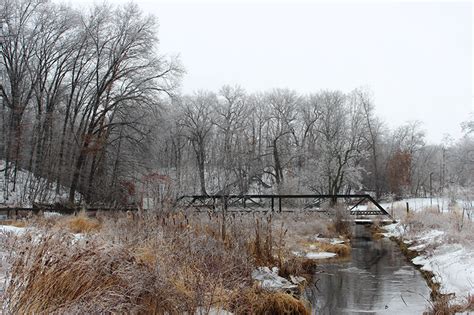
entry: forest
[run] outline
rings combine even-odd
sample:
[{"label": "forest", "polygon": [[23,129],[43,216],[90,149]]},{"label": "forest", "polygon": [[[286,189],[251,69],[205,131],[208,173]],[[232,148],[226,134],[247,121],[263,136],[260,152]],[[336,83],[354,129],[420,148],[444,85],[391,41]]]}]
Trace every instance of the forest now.
[{"label": "forest", "polygon": [[[303,94],[286,87],[251,93],[239,86],[224,86],[216,91],[201,90],[185,96],[180,92],[180,80],[186,72],[179,58],[160,55],[156,18],[145,14],[134,4],[115,6],[108,4],[96,5],[81,11],[68,5],[38,0],[2,0],[1,27],[0,90],[2,94],[0,157],[2,161],[3,199],[5,203],[49,202],[120,205],[165,204],[184,194],[309,193],[336,194],[340,193],[369,192],[377,198],[398,199],[410,196],[467,195],[473,184],[473,117],[462,122],[464,137],[455,140],[448,137],[440,144],[427,143],[422,123],[411,121],[392,129],[376,115],[376,101],[369,87],[356,87],[351,91],[326,90],[324,86],[315,86],[312,94]],[[17,191],[29,191],[17,199],[13,197]],[[19,180],[17,173],[29,174]],[[59,197],[61,188],[68,192]]]}]

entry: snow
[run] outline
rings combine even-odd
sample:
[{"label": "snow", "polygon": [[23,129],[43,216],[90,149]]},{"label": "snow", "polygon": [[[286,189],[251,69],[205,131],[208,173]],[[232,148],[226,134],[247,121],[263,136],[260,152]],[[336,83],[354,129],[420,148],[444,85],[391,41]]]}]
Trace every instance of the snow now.
[{"label": "snow", "polygon": [[[454,302],[462,305],[469,294],[474,296],[474,252],[473,248],[457,243],[448,243],[445,238],[445,232],[439,230],[434,229],[417,232],[415,235],[409,235],[410,239],[402,241],[411,245],[408,249],[417,251],[421,254],[411,260],[415,265],[419,265],[422,270],[429,271],[434,274],[434,281],[440,284],[440,292],[444,294],[454,294],[455,297]],[[405,237],[408,235],[401,224],[397,223],[383,227],[387,230],[386,236],[392,236],[400,238]]]},{"label": "snow", "polygon": [[[0,176],[0,205],[7,207],[31,207],[34,202],[51,204],[58,202],[66,201],[68,198],[68,191],[67,187],[61,186],[59,188],[59,193],[56,195],[56,184],[50,182],[44,178],[38,177],[26,170],[18,169],[15,186],[13,182],[13,173],[10,177],[10,179],[7,184],[2,173]],[[0,159],[0,169],[5,169],[5,161]],[[80,193],[76,193],[75,198],[78,202],[81,198]]]},{"label": "snow", "polygon": [[[453,201],[452,199],[445,197],[435,197],[431,198],[427,197],[428,198],[408,198],[397,201],[389,202],[383,202],[379,204],[390,213],[393,208],[406,209],[406,204],[408,203],[410,211],[420,211],[424,209],[431,208],[437,208],[441,212],[449,212],[453,204]],[[472,202],[460,199],[456,199],[454,203],[460,207],[465,209],[468,211],[472,211]]]},{"label": "snow", "polygon": [[21,227],[10,226],[6,225],[0,225],[0,232],[7,233],[20,234],[24,233],[26,229]]},{"label": "snow", "polygon": [[383,233],[382,234],[386,237],[401,237],[401,234],[402,236],[404,232],[404,228],[398,222],[392,224],[386,225],[382,228],[387,232]]},{"label": "snow", "polygon": [[197,307],[194,314],[197,315],[233,315],[233,313],[227,311],[219,308],[213,307],[207,309],[203,307]]},{"label": "snow", "polygon": [[[397,212],[393,213],[396,209],[405,211],[407,202],[410,209],[408,210],[417,212],[428,208],[433,208],[437,209],[441,212],[449,212],[452,208],[453,204],[453,200],[449,198],[445,197],[433,197],[431,198],[428,197],[424,198],[408,198],[397,201],[389,202],[380,202],[380,204],[389,214],[397,215]],[[458,199],[454,201],[458,207],[465,210],[465,216],[471,219],[474,219],[474,210],[472,202],[467,200]],[[354,208],[353,211],[363,211],[372,209],[376,209],[376,207],[370,203],[368,204],[361,204]],[[360,219],[359,222],[363,222]]]},{"label": "snow", "polygon": [[474,268],[473,264],[474,260],[474,254],[471,250],[470,253],[466,248],[459,244],[444,244],[435,249],[431,255],[423,255],[413,259],[413,263],[422,266],[421,269],[433,272],[435,275],[435,281],[441,283],[440,292],[444,294],[454,293],[457,298],[461,298],[460,302],[462,301],[462,297],[468,294],[474,294]]},{"label": "snow", "polygon": [[327,252],[309,252],[307,253],[306,254],[306,258],[311,259],[325,259],[335,257],[336,255],[335,253]]},{"label": "snow", "polygon": [[295,289],[299,286],[278,275],[278,268],[274,267],[271,271],[269,267],[259,267],[252,272],[252,279],[258,282],[261,287],[265,289],[277,291],[282,290],[282,291]]},{"label": "snow", "polygon": [[314,237],[313,240],[317,242],[324,243],[333,244],[331,245],[343,244],[345,241],[343,239],[337,238],[328,238]]}]

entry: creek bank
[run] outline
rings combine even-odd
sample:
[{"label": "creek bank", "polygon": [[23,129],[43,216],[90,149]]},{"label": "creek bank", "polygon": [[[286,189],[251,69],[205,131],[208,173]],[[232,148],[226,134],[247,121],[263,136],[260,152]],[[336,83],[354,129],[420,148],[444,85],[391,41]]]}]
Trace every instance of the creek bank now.
[{"label": "creek bank", "polygon": [[406,226],[399,222],[383,227],[386,232],[382,234],[396,242],[408,260],[419,269],[432,291],[431,296],[433,303],[444,301],[457,310],[472,307],[472,296],[474,296],[474,251],[462,244],[449,240],[446,236],[444,231],[433,229],[408,233]]}]

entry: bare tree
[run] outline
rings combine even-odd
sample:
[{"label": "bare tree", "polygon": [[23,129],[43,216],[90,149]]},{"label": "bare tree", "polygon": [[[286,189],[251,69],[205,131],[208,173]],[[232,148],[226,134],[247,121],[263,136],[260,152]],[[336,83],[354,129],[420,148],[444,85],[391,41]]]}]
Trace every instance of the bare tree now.
[{"label": "bare tree", "polygon": [[357,89],[353,92],[356,102],[359,102],[362,108],[364,117],[364,125],[367,131],[363,133],[363,138],[367,146],[370,160],[370,166],[369,170],[372,184],[372,189],[375,191],[376,199],[380,199],[382,194],[382,184],[383,180],[380,168],[381,168],[381,157],[383,126],[379,119],[375,116],[374,109],[375,108],[370,94],[367,90]]},{"label": "bare tree", "polygon": [[154,31],[155,21],[152,16],[144,17],[136,5],[130,5],[123,7],[119,7],[112,11],[105,5],[95,7],[92,15],[83,18],[83,23],[92,43],[91,50],[94,56],[92,60],[93,82],[90,86],[90,95],[86,102],[80,126],[80,148],[76,161],[70,188],[69,199],[72,203],[78,185],[82,168],[88,155],[92,155],[92,163],[91,168],[92,178],[98,152],[102,149],[107,130],[113,126],[128,124],[128,122],[118,122],[114,121],[115,114],[119,108],[128,102],[138,104],[153,105],[157,93],[170,91],[173,87],[173,76],[178,69],[175,64],[162,59],[153,54],[157,41]]},{"label": "bare tree", "polygon": [[223,184],[220,190],[226,195],[230,193],[230,186],[237,184],[234,175],[241,175],[238,166],[238,159],[243,158],[240,154],[240,146],[243,140],[241,136],[245,128],[245,123],[248,113],[245,93],[243,89],[239,87],[225,86],[221,88],[219,95],[219,100],[215,109],[216,111],[214,122],[217,128],[217,135],[222,136],[222,151],[221,164],[224,171],[224,175]]},{"label": "bare tree", "polygon": [[295,126],[297,123],[297,105],[299,101],[298,95],[293,91],[288,90],[276,89],[266,95],[266,101],[268,105],[268,110],[266,126],[266,134],[269,147],[272,151],[273,162],[267,170],[268,174],[272,175],[276,183],[278,192],[282,189],[282,185],[284,181],[284,168],[293,161],[292,149],[292,145],[295,144]]},{"label": "bare tree", "polygon": [[215,94],[206,92],[199,92],[192,96],[183,97],[179,105],[182,111],[181,113],[182,117],[179,123],[183,128],[183,135],[188,139],[191,144],[196,157],[200,190],[201,194],[207,195],[206,186],[206,162],[208,142],[213,128],[212,109],[216,107],[217,99]]},{"label": "bare tree", "polygon": [[38,43],[38,39],[37,35],[40,31],[41,25],[35,21],[34,17],[35,13],[44,1],[27,0],[15,1],[4,0],[0,2],[0,19],[3,23],[2,27],[3,33],[1,56],[1,65],[4,71],[4,81],[0,86],[0,90],[3,100],[3,104],[8,110],[8,127],[4,136],[6,140],[5,149],[6,168],[5,169],[5,179],[7,183],[9,176],[10,161],[14,162],[14,173],[13,182],[16,183],[16,176],[19,165],[21,153],[22,127],[22,121],[25,111],[33,96],[33,93],[36,82],[30,70],[31,65]]}]

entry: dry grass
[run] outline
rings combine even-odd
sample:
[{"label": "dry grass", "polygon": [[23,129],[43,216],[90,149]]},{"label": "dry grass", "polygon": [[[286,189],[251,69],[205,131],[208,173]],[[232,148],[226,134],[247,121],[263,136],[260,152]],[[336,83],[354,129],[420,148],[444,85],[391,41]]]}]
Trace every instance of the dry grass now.
[{"label": "dry grass", "polygon": [[[99,243],[91,242],[87,244],[74,244],[69,234],[55,234],[41,237],[33,247],[27,242],[21,244],[24,251],[18,252],[11,271],[12,277],[6,292],[6,297],[8,313],[26,314],[43,313],[74,313],[79,309],[84,312],[118,312],[130,309],[139,310],[134,302],[141,294],[140,290],[133,292],[126,280],[127,275],[132,274],[139,276],[144,274],[144,270],[138,265],[124,248],[117,246],[100,247]],[[145,281],[147,277],[140,277],[133,282]],[[66,247],[74,247],[73,251],[68,251]]]},{"label": "dry grass", "polygon": [[231,311],[237,314],[244,314],[267,315],[277,314],[300,315],[309,315],[308,307],[300,300],[289,294],[278,292],[269,292],[253,287],[237,294],[234,297],[233,303],[235,303],[235,307],[231,307]]},{"label": "dry grass", "polygon": [[373,239],[376,240],[378,240],[384,237],[383,233],[385,233],[386,232],[381,225],[381,223],[377,221],[375,221],[371,224],[370,229],[370,231]]},{"label": "dry grass", "polygon": [[[285,242],[287,230],[282,226],[276,227],[271,216],[225,216],[213,214],[177,213],[148,213],[131,216],[120,214],[103,214],[98,220],[88,218],[83,215],[59,218],[54,221],[47,218],[35,221],[36,226],[49,227],[37,235],[26,234],[15,239],[11,246],[12,266],[9,284],[5,292],[4,312],[9,313],[135,313],[165,314],[194,313],[196,309],[209,309],[213,308],[233,310],[237,313],[275,314],[284,311],[288,314],[306,314],[307,310],[301,301],[287,294],[266,292],[254,287],[250,276],[255,267],[263,265],[280,267],[282,276],[308,274],[314,271],[314,264],[290,254]],[[67,227],[68,231],[89,233],[78,239],[65,230],[57,227]]]},{"label": "dry grass", "polygon": [[27,225],[27,221],[25,220],[15,220],[13,221],[12,221],[10,225],[14,226],[15,227],[26,227]]},{"label": "dry grass", "polygon": [[423,231],[435,229],[444,231],[446,241],[453,243],[460,243],[471,247],[474,240],[474,223],[466,218],[462,219],[462,211],[457,210],[453,210],[449,212],[440,212],[435,208],[427,208],[423,210],[415,212],[411,212],[403,218],[401,222],[405,226],[406,236],[408,237],[416,235]]},{"label": "dry grass", "polygon": [[464,306],[464,311],[474,311],[474,295],[469,294],[467,297],[467,300]]},{"label": "dry grass", "polygon": [[91,233],[96,232],[101,228],[101,224],[98,220],[93,218],[89,218],[84,212],[82,212],[75,216],[69,216],[62,218],[58,219],[56,226],[60,228],[64,227],[68,229],[71,233]]},{"label": "dry grass", "polygon": [[346,257],[350,255],[351,253],[351,248],[349,245],[345,244],[341,244],[321,243],[317,243],[316,245],[320,251],[327,252],[335,253],[340,257]]},{"label": "dry grass", "polygon": [[28,224],[26,220],[1,220],[0,223],[0,225],[8,225],[16,227],[26,227]]},{"label": "dry grass", "polygon": [[443,295],[434,300],[435,301],[431,303],[429,308],[427,314],[432,315],[452,315],[469,310],[466,306],[457,305],[452,303],[452,297],[448,295]]}]

